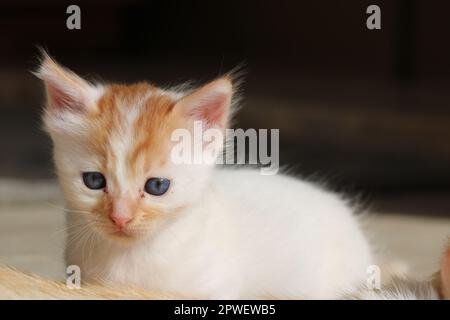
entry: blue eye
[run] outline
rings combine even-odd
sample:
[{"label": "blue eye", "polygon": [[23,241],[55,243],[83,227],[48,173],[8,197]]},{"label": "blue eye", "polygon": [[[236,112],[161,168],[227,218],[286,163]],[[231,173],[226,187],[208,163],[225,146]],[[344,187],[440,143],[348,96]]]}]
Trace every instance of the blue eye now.
[{"label": "blue eye", "polygon": [[84,184],[90,189],[95,190],[97,190],[102,189],[106,187],[106,179],[102,173],[98,172],[84,172],[82,175]]},{"label": "blue eye", "polygon": [[163,178],[151,178],[147,180],[147,181],[144,188],[147,193],[152,195],[159,196],[165,193],[168,189],[170,185],[170,180]]}]

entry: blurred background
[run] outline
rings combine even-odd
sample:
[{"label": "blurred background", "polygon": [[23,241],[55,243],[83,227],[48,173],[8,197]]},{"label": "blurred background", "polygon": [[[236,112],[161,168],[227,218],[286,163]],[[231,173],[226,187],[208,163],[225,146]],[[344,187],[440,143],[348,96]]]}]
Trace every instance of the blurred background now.
[{"label": "blurred background", "polygon": [[[388,240],[386,245],[398,256],[430,268],[445,238],[450,232],[450,90],[450,2],[433,0],[345,1],[164,1],[51,1],[5,0],[0,4],[0,138],[1,147],[0,166],[0,239],[3,235],[0,257],[10,255],[8,261],[50,274],[58,267],[50,267],[47,261],[59,256],[59,251],[49,255],[47,248],[60,240],[60,236],[48,237],[49,222],[63,225],[62,215],[53,214],[63,206],[54,179],[50,142],[40,127],[40,114],[43,102],[42,84],[29,73],[36,67],[39,45],[45,47],[61,63],[87,78],[121,82],[146,80],[163,85],[178,84],[187,80],[207,81],[243,62],[246,66],[243,107],[236,120],[236,126],[244,128],[280,128],[280,161],[301,175],[329,181],[331,189],[357,195],[372,209],[374,230]],[[366,9],[371,3],[381,7],[381,30],[368,30]],[[66,9],[72,3],[81,7],[81,30],[68,30]],[[38,251],[31,243],[42,243]]]}]

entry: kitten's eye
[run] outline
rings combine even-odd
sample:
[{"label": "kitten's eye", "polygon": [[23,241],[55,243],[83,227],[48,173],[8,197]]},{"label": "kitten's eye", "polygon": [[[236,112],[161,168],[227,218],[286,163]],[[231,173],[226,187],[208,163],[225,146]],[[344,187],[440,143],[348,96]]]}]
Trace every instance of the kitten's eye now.
[{"label": "kitten's eye", "polygon": [[86,186],[90,189],[96,190],[105,188],[106,184],[106,179],[102,173],[98,172],[84,172],[83,175],[83,181]]},{"label": "kitten's eye", "polygon": [[147,180],[147,181],[144,188],[146,192],[152,195],[160,196],[161,195],[165,193],[168,189],[170,185],[170,180],[163,178],[151,178]]}]

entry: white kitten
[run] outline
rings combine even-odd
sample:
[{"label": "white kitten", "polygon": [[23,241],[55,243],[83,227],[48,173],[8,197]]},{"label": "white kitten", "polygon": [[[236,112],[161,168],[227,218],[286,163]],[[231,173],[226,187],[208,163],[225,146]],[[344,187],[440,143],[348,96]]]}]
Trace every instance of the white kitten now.
[{"label": "white kitten", "polygon": [[175,94],[147,84],[94,86],[54,62],[46,55],[37,75],[45,82],[48,98],[45,119],[46,127],[54,142],[54,155],[58,173],[68,206],[68,223],[74,237],[67,244],[67,263],[80,265],[84,281],[100,279],[141,286],[152,290],[196,298],[338,298],[341,291],[351,291],[365,279],[367,267],[372,264],[371,251],[354,215],[352,207],[340,197],[313,184],[284,175],[264,176],[251,169],[221,170],[210,164],[174,164],[170,156],[174,142],[169,138],[175,129],[184,128],[193,134],[193,121],[202,121],[206,127],[224,131],[228,123],[234,87],[228,75],[187,93]]}]

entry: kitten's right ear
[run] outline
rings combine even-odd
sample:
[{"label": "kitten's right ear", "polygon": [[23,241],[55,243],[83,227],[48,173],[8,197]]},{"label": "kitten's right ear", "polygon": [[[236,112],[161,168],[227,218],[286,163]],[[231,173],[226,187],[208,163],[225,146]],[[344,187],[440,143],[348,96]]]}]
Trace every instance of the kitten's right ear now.
[{"label": "kitten's right ear", "polygon": [[233,92],[233,85],[230,77],[226,76],[215,80],[199,88],[185,97],[182,98],[177,104],[175,108],[181,110],[188,119],[203,121],[207,128],[214,127],[224,130],[227,124],[230,112],[231,103]]},{"label": "kitten's right ear", "polygon": [[47,111],[51,113],[61,111],[69,111],[79,113],[86,112],[95,107],[95,103],[99,96],[99,89],[77,75],[73,72],[59,65],[44,51],[42,51],[42,56],[40,65],[38,69],[34,74],[44,82],[46,88],[47,98]]}]

